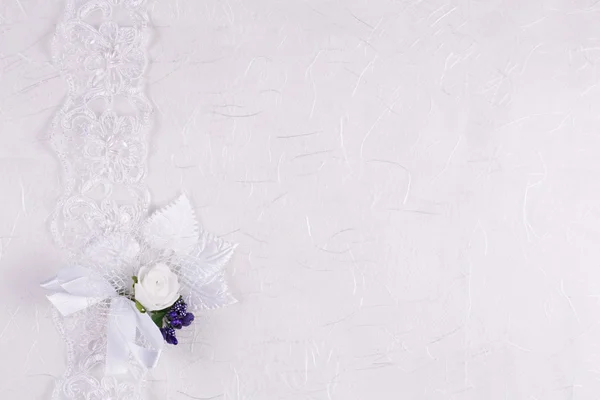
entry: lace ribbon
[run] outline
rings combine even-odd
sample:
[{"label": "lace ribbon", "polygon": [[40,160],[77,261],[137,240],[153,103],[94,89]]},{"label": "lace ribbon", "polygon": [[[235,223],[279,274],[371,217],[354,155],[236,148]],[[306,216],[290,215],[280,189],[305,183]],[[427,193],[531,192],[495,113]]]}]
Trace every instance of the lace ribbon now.
[{"label": "lace ribbon", "polygon": [[[144,182],[146,171],[146,136],[149,129],[152,107],[143,92],[147,60],[145,51],[148,39],[148,17],[146,0],[67,0],[63,20],[58,24],[53,43],[53,59],[68,84],[68,92],[65,102],[53,120],[50,139],[64,170],[64,191],[59,200],[51,222],[52,236],[60,247],[68,252],[72,262],[98,271],[109,281],[121,278],[106,267],[118,269],[117,247],[103,255],[113,262],[97,264],[86,259],[86,251],[91,243],[105,237],[113,241],[135,235],[141,219],[147,216],[149,194]],[[142,392],[145,370],[136,363],[130,362],[129,379],[118,379],[103,375],[107,342],[106,329],[110,308],[105,300],[64,319],[55,312],[55,322],[67,345],[67,366],[64,376],[57,380],[52,400],[138,400],[143,398]]]}]

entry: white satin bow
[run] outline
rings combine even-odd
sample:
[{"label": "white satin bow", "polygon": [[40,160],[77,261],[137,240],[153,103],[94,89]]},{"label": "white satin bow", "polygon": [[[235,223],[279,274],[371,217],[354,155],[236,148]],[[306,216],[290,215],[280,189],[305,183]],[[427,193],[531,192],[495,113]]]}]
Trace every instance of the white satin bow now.
[{"label": "white satin bow", "polygon": [[[110,310],[108,319],[107,336],[106,375],[121,375],[128,371],[128,362],[130,352],[143,367],[152,368],[156,366],[164,345],[164,341],[161,332],[148,314],[137,310],[135,303],[125,297],[119,295],[111,284],[102,278],[94,275],[90,270],[80,267],[70,267],[60,270],[57,276],[41,284],[42,287],[55,292],[47,296],[50,301],[63,316],[68,316],[110,298]],[[145,348],[136,344],[136,328],[150,344],[152,348]]]}]

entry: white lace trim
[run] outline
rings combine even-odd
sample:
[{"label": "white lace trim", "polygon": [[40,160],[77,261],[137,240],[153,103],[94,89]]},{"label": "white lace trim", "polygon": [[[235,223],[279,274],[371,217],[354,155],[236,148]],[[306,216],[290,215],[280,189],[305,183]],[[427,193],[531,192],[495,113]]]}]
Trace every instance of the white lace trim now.
[{"label": "white lace trim", "polygon": [[[146,0],[67,0],[63,18],[57,28],[53,44],[53,59],[68,84],[68,94],[64,104],[54,119],[49,137],[64,169],[64,191],[59,200],[51,222],[51,233],[58,245],[69,253],[73,260],[77,260],[92,240],[115,235],[132,233],[148,213],[149,194],[144,182],[146,171],[146,136],[150,126],[152,107],[143,92],[147,61],[145,49],[148,41],[148,17]],[[102,376],[106,343],[105,329],[106,323],[105,305],[100,304],[68,318],[55,316],[56,325],[66,341],[68,354],[65,375],[56,382],[52,398],[74,400],[141,400],[145,372],[133,363],[130,378],[125,380]]]},{"label": "white lace trim", "polygon": [[[149,201],[148,191],[144,183],[146,172],[146,136],[150,123],[151,105],[143,92],[144,85],[143,76],[147,63],[145,51],[148,19],[146,0],[68,0],[63,20],[58,26],[53,44],[54,62],[66,79],[69,89],[65,103],[54,119],[51,135],[51,142],[64,168],[65,190],[58,203],[51,226],[53,236],[60,246],[76,254],[92,239],[108,232],[131,230],[147,212]],[[116,22],[122,16],[130,21],[120,25]]]}]

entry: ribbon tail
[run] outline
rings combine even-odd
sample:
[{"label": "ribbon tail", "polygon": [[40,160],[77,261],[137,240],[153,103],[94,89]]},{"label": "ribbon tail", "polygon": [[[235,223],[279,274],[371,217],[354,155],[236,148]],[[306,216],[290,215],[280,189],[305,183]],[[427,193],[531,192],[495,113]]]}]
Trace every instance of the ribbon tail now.
[{"label": "ribbon tail", "polygon": [[164,340],[159,329],[148,313],[141,313],[136,309],[134,304],[131,302],[130,307],[135,315],[137,328],[147,341],[151,347],[149,348],[145,348],[132,343],[131,352],[140,364],[149,369],[154,368],[157,364],[164,346]]},{"label": "ribbon tail", "polygon": [[135,317],[131,312],[131,308],[127,305],[128,300],[121,298],[113,298],[111,301],[110,314],[108,319],[107,336],[107,347],[105,367],[105,371],[106,375],[120,375],[128,372],[129,354],[129,344],[135,342],[136,328],[135,321]]},{"label": "ribbon tail", "polygon": [[[113,298],[112,301],[107,334],[107,350],[105,371],[107,375],[118,375],[127,373],[128,369],[129,355],[131,354],[139,364],[148,369],[154,368],[157,364],[164,346],[164,341],[159,329],[147,313],[140,313],[135,307],[135,303],[123,298]],[[152,347],[146,348],[136,344],[136,328]]]}]

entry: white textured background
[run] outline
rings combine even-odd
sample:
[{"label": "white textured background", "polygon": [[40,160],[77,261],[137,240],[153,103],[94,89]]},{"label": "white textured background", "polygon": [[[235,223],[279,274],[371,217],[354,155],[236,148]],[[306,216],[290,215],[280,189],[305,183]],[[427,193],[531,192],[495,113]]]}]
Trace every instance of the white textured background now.
[{"label": "white textured background", "polygon": [[[171,349],[153,376],[154,399],[293,400],[591,400],[600,398],[600,4],[594,0],[337,0],[159,0],[151,10],[155,33],[149,51],[148,92],[156,108],[148,182],[156,204],[165,204],[183,189],[190,193],[205,228],[241,245],[227,272],[240,304],[205,316],[196,346]],[[49,305],[36,285],[61,266],[46,225],[61,188],[58,166],[44,138],[67,87],[50,62],[50,40],[64,3],[59,0],[0,0],[0,392],[3,399],[47,399],[55,377],[64,371],[64,351],[49,317]]]}]

